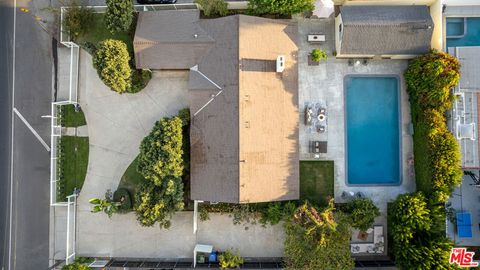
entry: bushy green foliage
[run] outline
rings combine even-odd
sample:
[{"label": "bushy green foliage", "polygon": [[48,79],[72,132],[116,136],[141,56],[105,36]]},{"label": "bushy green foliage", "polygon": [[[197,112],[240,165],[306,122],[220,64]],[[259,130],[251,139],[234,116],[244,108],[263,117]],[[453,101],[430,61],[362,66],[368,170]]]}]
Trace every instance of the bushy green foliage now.
[{"label": "bushy green foliage", "polygon": [[318,62],[322,60],[327,59],[327,53],[323,50],[317,49],[313,49],[311,53],[312,61]]},{"label": "bushy green foliage", "polygon": [[140,146],[140,153],[138,161],[138,171],[147,179],[153,182],[158,186],[162,185],[162,181],[166,176],[181,177],[184,169],[183,162],[182,137],[183,139],[182,128],[183,124],[181,119],[177,116],[172,118],[164,118],[156,122],[154,127],[148,136],[144,138]]},{"label": "bushy green foliage", "polygon": [[127,90],[130,93],[136,93],[140,91],[145,88],[152,77],[152,72],[149,70],[141,70],[133,69],[132,71],[132,75],[131,79],[132,83],[131,84],[131,88]]},{"label": "bushy green foliage", "polygon": [[452,106],[453,96],[450,89],[458,83],[459,77],[459,63],[456,58],[443,52],[432,51],[427,54],[416,58],[411,61],[408,68],[404,74],[410,99],[415,132],[414,137],[416,179],[418,188],[429,196],[433,194],[435,198],[444,202],[455,186],[461,183],[462,173],[460,166],[461,162],[460,149],[457,141],[452,133],[447,130],[445,111]]},{"label": "bushy green foliage", "polygon": [[239,268],[244,262],[244,260],[240,255],[238,251],[228,250],[224,252],[219,256],[220,269],[226,269]]},{"label": "bushy green foliage", "polygon": [[297,206],[294,201],[286,201],[284,202],[254,203],[246,204],[221,203],[215,204],[200,204],[199,207],[200,219],[204,221],[209,219],[209,212],[228,213],[232,219],[234,225],[245,224],[255,224],[258,222],[264,226],[271,225],[276,225],[282,221],[289,220],[292,216]]},{"label": "bushy green foliage", "polygon": [[133,19],[134,13],[133,0],[106,0],[107,9],[105,15],[105,21],[106,27],[111,33],[117,32],[126,31],[130,29]]},{"label": "bushy green foliage", "polygon": [[460,76],[459,72],[460,66],[458,59],[446,53],[433,50],[429,53],[418,57],[411,61],[408,68],[404,74],[407,86],[407,90],[410,96],[411,101],[418,104],[425,109],[430,108],[442,111],[451,107],[453,101],[450,89],[458,83]]},{"label": "bushy green foliage", "polygon": [[308,11],[314,11],[314,0],[249,0],[248,4],[249,12],[254,15],[263,15],[267,14],[280,15],[288,15],[295,14]]},{"label": "bushy green foliage", "polygon": [[120,204],[118,208],[118,212],[123,212],[123,213],[131,211],[133,207],[131,195],[129,191],[127,189],[123,188],[119,188],[114,192],[113,197],[113,201],[117,202]]},{"label": "bushy green foliage", "polygon": [[228,4],[223,0],[195,0],[195,4],[196,2],[201,8],[203,12],[206,17],[222,17],[227,15],[228,13]]},{"label": "bushy green foliage", "polygon": [[430,212],[425,197],[421,192],[413,194],[404,194],[399,196],[392,205],[390,221],[392,222],[391,232],[395,243],[406,243],[412,239],[418,231],[428,231],[431,227]]},{"label": "bushy green foliage", "polygon": [[292,220],[286,223],[285,256],[286,269],[310,269],[314,270],[321,269],[353,269],[354,262],[350,255],[350,227],[346,215],[341,212],[334,213],[333,201],[331,201],[329,206],[325,209],[320,211],[307,204],[300,206],[295,212]]},{"label": "bushy green foliage", "polygon": [[86,32],[86,30],[90,27],[93,16],[93,10],[87,7],[74,5],[75,6],[68,7],[64,15],[63,22],[63,32],[69,35],[71,40],[75,40],[79,36]]},{"label": "bushy green foliage", "polygon": [[74,262],[74,263],[62,266],[62,270],[90,270],[91,268],[84,264],[82,264],[78,262]]},{"label": "bushy green foliage", "polygon": [[103,212],[107,214],[109,218],[115,213],[117,213],[121,204],[122,203],[116,202],[113,200],[113,196],[110,190],[108,190],[105,195],[105,199],[93,198],[89,200],[89,203],[93,205],[93,207],[91,211],[93,213]]},{"label": "bushy green foliage", "polygon": [[436,221],[445,222],[445,218],[441,211],[445,212],[444,207],[429,207],[428,201],[422,193],[418,192],[413,194],[405,194],[401,195],[394,201],[389,209],[389,214],[388,218],[389,224],[389,230],[393,240],[393,250],[397,264],[403,269],[455,269],[448,261],[450,251],[453,243],[444,237],[444,232],[436,229],[435,225]]},{"label": "bushy green foliage", "polygon": [[131,86],[131,70],[129,65],[130,57],[125,43],[118,40],[108,39],[100,43],[98,48],[95,52],[93,59],[93,64],[96,69],[99,76],[105,84],[113,90],[119,93],[125,93]]},{"label": "bushy green foliage", "polygon": [[170,220],[175,211],[183,210],[184,205],[183,200],[183,184],[180,177],[166,176],[163,180],[160,185],[156,185],[154,182],[148,181],[144,181],[140,186],[135,197],[135,210],[138,220],[142,226],[153,226],[157,221],[161,228],[170,228]]},{"label": "bushy green foliage", "polygon": [[135,209],[139,222],[145,226],[151,226],[158,222],[161,227],[168,228],[170,225],[170,218],[175,211],[183,210],[184,206],[183,197],[183,183],[181,178],[184,171],[183,132],[184,126],[182,120],[178,117],[169,118],[165,117],[158,121],[148,136],[144,138],[140,146],[140,153],[137,158],[138,162],[137,170],[145,179],[138,190],[135,196]]},{"label": "bushy green foliage", "polygon": [[365,231],[372,227],[374,222],[375,218],[380,215],[378,207],[374,204],[372,200],[368,198],[356,198],[346,204],[342,210],[349,215],[350,222],[353,227]]},{"label": "bushy green foliage", "polygon": [[268,203],[267,207],[259,209],[261,216],[259,222],[264,225],[275,225],[282,221],[286,220],[291,218],[296,209],[295,203],[291,201],[281,203],[283,202],[274,202]]}]

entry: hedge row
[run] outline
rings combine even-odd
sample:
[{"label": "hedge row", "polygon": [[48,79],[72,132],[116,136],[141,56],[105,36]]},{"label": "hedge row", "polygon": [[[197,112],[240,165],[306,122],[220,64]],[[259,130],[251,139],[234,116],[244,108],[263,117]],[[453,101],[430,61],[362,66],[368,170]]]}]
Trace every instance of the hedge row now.
[{"label": "hedge row", "polygon": [[448,262],[448,255],[453,244],[450,240],[445,237],[445,223],[446,213],[444,204],[450,196],[454,188],[461,183],[462,177],[460,149],[458,143],[453,135],[447,128],[445,113],[452,105],[454,99],[451,90],[459,81],[459,64],[456,58],[445,53],[436,51],[432,51],[427,54],[416,58],[411,61],[404,75],[410,100],[414,127],[414,147],[416,180],[418,193],[400,195],[389,208],[389,234],[393,241],[393,251],[397,264],[403,269],[455,269]]},{"label": "hedge row", "polygon": [[[417,188],[429,195],[436,193],[436,197],[444,202],[449,196],[454,188],[461,183],[462,176],[460,151],[458,143],[453,134],[447,129],[445,113],[452,106],[453,98],[451,90],[458,82],[460,65],[458,59],[443,52],[433,51],[427,54],[412,60],[405,74],[407,89],[410,99],[415,133],[414,138],[414,147],[424,149],[421,144],[426,144],[426,152],[415,151],[415,167],[417,174]],[[416,163],[423,160],[427,164]],[[444,194],[439,196],[438,191]]]}]

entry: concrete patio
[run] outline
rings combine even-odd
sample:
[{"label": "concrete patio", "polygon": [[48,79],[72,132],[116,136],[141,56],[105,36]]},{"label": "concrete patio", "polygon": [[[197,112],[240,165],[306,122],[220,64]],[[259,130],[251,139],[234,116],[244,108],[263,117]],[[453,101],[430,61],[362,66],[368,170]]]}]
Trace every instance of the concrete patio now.
[{"label": "concrete patio", "polygon": [[[413,164],[407,161],[413,158],[413,145],[412,138],[408,131],[408,127],[411,122],[410,108],[403,78],[403,73],[409,62],[405,60],[369,60],[367,65],[355,65],[349,66],[347,59],[337,59],[332,55],[335,49],[334,30],[334,20],[330,18],[313,20],[305,19],[299,19],[299,34],[300,40],[299,49],[299,108],[301,121],[300,128],[300,160],[315,160],[314,155],[309,152],[309,142],[315,140],[328,142],[327,153],[321,154],[319,160],[333,160],[335,164],[335,201],[342,202],[341,195],[343,191],[363,192],[366,196],[373,199],[382,212],[386,213],[387,202],[396,198],[398,194],[414,191],[415,187]],[[374,186],[364,187],[347,185],[345,177],[345,154],[344,87],[343,82],[345,76],[350,74],[373,74],[398,75],[401,80],[401,103],[402,121],[401,126],[403,179],[401,184],[396,186]],[[309,131],[304,124],[304,108],[306,102],[318,102],[326,104],[327,110],[327,131],[321,134]],[[325,50],[329,57],[326,61],[322,61],[319,66],[308,66],[308,55],[315,47]],[[327,42],[316,44],[307,42],[308,33],[325,33]]]}]

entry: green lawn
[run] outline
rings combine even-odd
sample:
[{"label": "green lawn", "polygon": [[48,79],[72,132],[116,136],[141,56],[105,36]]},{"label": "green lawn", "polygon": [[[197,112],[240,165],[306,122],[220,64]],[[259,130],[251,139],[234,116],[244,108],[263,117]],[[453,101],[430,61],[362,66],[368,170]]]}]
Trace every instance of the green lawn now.
[{"label": "green lawn", "polygon": [[94,13],[92,21],[89,29],[85,31],[85,33],[77,38],[76,41],[79,45],[83,46],[85,42],[89,42],[95,45],[102,41],[106,39],[114,39],[124,41],[127,45],[129,51],[133,56],[133,35],[130,31],[121,32],[117,32],[113,34],[105,27],[104,18],[104,13]]},{"label": "green lawn", "polygon": [[334,161],[300,161],[300,200],[306,200],[319,206],[326,206],[329,198],[333,198],[334,194]]},{"label": "green lawn", "polygon": [[123,175],[119,184],[118,188],[124,188],[128,190],[132,196],[132,200],[136,193],[137,188],[141,182],[142,181],[144,180],[143,176],[139,173],[136,170],[138,162],[138,161],[137,157],[129,166]]},{"label": "green lawn", "polygon": [[62,126],[67,127],[77,127],[81,126],[86,125],[86,122],[84,114],[82,111],[76,112],[74,108],[74,105],[65,105],[61,107],[61,112]]},{"label": "green lawn", "polygon": [[61,136],[61,156],[60,167],[62,172],[61,174],[58,195],[58,200],[63,201],[67,196],[72,194],[75,188],[81,189],[86,176],[88,164],[89,148],[89,141],[88,137]]}]

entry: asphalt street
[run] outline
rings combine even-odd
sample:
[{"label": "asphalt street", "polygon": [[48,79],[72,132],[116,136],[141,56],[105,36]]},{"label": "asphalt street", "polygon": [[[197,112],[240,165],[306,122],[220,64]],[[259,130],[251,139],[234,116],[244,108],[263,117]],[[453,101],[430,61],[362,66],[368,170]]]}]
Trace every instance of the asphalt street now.
[{"label": "asphalt street", "polygon": [[[15,9],[13,0],[0,0],[0,139],[2,143],[0,147],[0,223],[1,259],[0,266],[4,269],[47,269],[49,262],[49,153],[35,136],[27,124],[49,145],[49,120],[40,116],[50,114],[50,105],[52,94],[52,61],[51,38],[34,19],[35,7],[28,1],[17,0]],[[23,122],[16,114],[13,118],[13,138],[11,129],[12,111],[12,104],[28,123]],[[19,12],[18,7],[30,8],[30,13]],[[10,165],[13,156],[13,178],[11,178]],[[14,16],[16,12],[16,20],[14,33]],[[15,55],[12,51],[15,42]]]}]

